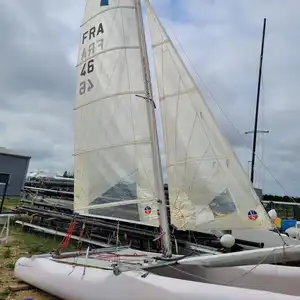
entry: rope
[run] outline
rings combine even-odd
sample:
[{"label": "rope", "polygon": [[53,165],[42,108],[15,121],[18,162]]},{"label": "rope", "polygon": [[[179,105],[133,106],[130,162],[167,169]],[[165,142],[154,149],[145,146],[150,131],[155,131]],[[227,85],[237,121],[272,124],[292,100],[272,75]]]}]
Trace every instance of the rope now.
[{"label": "rope", "polygon": [[58,252],[62,249],[66,249],[68,247],[70,240],[75,228],[76,222],[76,216],[74,216],[74,217],[70,224],[66,234],[62,241],[59,245],[56,251],[58,251]]}]

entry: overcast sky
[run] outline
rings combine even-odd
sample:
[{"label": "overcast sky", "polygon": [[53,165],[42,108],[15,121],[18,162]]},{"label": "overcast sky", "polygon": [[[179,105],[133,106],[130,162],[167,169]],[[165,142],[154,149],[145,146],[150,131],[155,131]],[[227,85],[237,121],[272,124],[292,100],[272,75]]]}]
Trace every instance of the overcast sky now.
[{"label": "overcast sky", "polygon": [[[177,38],[200,76],[199,84],[223,131],[229,139],[246,171],[251,155],[251,136],[245,136],[244,131],[253,129],[255,102],[263,17],[267,17],[267,24],[261,104],[260,129],[267,129],[271,132],[263,138],[263,152],[259,146],[258,154],[270,171],[287,191],[289,195],[300,195],[300,163],[299,159],[300,147],[300,98],[300,1],[296,0],[156,0],[151,2],[172,36]],[[1,39],[0,56],[0,146],[17,150],[32,156],[30,170],[41,168],[53,172],[73,169],[73,110],[75,91],[75,60],[85,0],[0,0],[0,35]],[[257,183],[264,188],[265,192],[285,194],[266,169],[263,173],[258,162]]]}]

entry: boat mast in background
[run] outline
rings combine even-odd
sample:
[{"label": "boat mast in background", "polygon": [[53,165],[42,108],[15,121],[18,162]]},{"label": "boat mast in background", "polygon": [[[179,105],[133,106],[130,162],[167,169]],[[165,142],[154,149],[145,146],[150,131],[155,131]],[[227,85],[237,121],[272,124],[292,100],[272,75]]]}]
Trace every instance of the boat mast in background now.
[{"label": "boat mast in background", "polygon": [[251,167],[251,182],[254,183],[254,172],[256,151],[257,133],[269,133],[269,131],[267,130],[257,130],[258,122],[259,108],[260,92],[261,82],[262,68],[264,49],[265,31],[266,27],[266,18],[264,18],[263,23],[263,29],[262,40],[260,58],[259,74],[258,79],[257,93],[256,106],[255,116],[254,129],[253,131],[248,131],[244,133],[247,134],[254,133],[253,140],[252,154]]}]

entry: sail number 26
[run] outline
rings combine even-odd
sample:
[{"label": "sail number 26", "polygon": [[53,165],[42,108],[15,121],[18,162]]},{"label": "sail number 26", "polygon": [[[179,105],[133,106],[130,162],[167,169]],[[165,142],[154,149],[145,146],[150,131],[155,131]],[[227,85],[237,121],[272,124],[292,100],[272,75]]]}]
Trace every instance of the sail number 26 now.
[{"label": "sail number 26", "polygon": [[[80,95],[84,95],[85,93],[90,91],[92,90],[94,86],[91,80],[89,79],[80,82],[79,87],[79,93]],[[92,73],[94,70],[94,60],[92,59],[85,63],[84,63],[80,74],[81,76],[85,76],[88,74]]]}]

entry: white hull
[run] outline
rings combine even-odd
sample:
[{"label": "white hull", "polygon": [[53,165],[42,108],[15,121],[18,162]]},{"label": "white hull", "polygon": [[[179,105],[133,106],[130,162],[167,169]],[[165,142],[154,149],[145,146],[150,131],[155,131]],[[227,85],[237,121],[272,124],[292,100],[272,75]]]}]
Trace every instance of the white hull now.
[{"label": "white hull", "polygon": [[[148,272],[139,268],[135,270],[127,271],[115,276],[112,270],[103,269],[111,266],[111,262],[99,259],[82,257],[55,260],[49,257],[21,258],[17,261],[15,268],[15,276],[20,279],[51,294],[66,300],[151,300],[155,299],[174,300],[180,299],[189,300],[221,300],[260,299],[285,300],[299,299],[300,293],[299,285],[300,279],[300,269],[291,267],[267,265],[261,265],[252,270],[253,266],[249,266],[225,268],[206,268],[193,265],[179,265],[159,266],[151,271],[147,276],[141,277]],[[79,264],[85,264],[90,267],[79,266],[73,267],[75,262]]]},{"label": "white hull", "polygon": [[292,246],[284,246],[250,250],[231,253],[211,255],[202,256],[196,256],[185,258],[180,260],[180,264],[191,265],[197,265],[205,267],[230,267],[250,265],[259,264],[282,263],[291,262],[299,262],[300,258],[300,246],[290,245]]},{"label": "white hull", "polygon": [[282,246],[283,244],[283,239],[287,245],[300,245],[300,240],[288,237],[286,234],[280,234],[280,235],[276,232],[271,231],[262,229],[263,230],[232,230],[232,235],[237,239],[241,239],[253,242],[262,243],[264,243],[264,248]]}]

